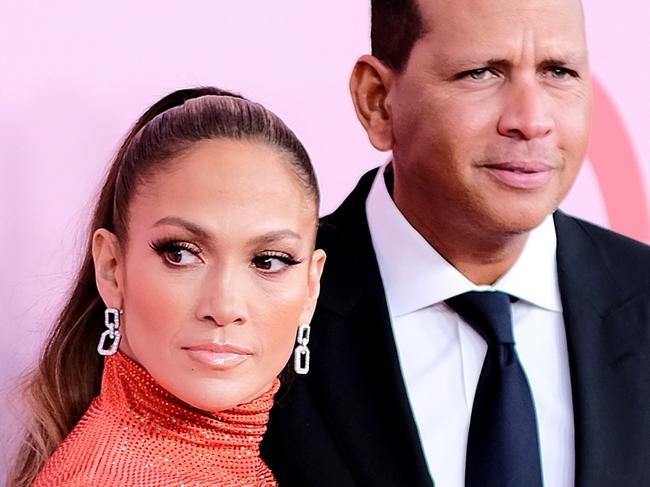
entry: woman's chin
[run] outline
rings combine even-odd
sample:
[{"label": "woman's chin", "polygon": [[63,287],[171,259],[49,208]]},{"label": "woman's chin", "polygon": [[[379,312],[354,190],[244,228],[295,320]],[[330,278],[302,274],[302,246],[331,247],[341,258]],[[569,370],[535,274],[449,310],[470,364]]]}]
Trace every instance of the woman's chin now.
[{"label": "woman's chin", "polygon": [[266,382],[261,386],[254,384],[246,383],[239,377],[233,379],[202,380],[190,391],[176,391],[171,393],[184,402],[197,409],[207,412],[212,413],[231,409],[242,404],[248,403],[260,396],[271,388],[273,384],[273,380]]}]

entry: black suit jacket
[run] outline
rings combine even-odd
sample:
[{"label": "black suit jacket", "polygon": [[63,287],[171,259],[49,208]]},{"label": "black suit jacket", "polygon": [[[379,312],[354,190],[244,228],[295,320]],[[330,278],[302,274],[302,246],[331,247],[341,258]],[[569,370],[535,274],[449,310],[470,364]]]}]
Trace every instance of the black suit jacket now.
[{"label": "black suit jacket", "polygon": [[[432,486],[402,378],[382,284],[367,224],[365,201],[375,175],[375,170],[366,174],[338,210],[322,219],[317,245],[328,253],[318,306],[312,324],[310,373],[296,378],[279,392],[261,451],[282,487],[303,486],[349,487],[356,486]],[[554,216],[558,242],[557,253],[558,274],[567,337],[575,423],[576,485],[588,487],[650,486],[650,248],[639,243],[557,211]],[[445,391],[431,391],[431,402],[444,400]]]}]

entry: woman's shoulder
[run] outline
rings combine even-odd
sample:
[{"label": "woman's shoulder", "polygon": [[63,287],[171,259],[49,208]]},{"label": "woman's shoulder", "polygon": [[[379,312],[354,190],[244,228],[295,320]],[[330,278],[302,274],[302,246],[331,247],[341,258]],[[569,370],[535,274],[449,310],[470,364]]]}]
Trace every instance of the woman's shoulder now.
[{"label": "woman's shoulder", "polygon": [[45,464],[34,482],[33,487],[42,487],[58,485],[64,485],[72,487],[84,487],[88,486],[97,487],[118,485],[111,476],[112,472],[112,460],[117,457],[123,445],[121,438],[123,434],[123,429],[119,421],[101,408],[97,398],[70,433],[58,447]]}]

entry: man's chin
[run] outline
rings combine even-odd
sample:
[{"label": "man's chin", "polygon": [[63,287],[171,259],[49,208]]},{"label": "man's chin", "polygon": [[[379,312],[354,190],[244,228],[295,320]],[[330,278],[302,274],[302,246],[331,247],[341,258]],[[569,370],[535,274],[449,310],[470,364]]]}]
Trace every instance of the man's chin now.
[{"label": "man's chin", "polygon": [[482,218],[479,218],[479,225],[487,230],[499,234],[513,236],[517,236],[526,234],[538,227],[545,219],[549,215],[554,211],[554,207],[549,208],[511,208],[506,211],[497,209],[489,214],[485,214]]}]

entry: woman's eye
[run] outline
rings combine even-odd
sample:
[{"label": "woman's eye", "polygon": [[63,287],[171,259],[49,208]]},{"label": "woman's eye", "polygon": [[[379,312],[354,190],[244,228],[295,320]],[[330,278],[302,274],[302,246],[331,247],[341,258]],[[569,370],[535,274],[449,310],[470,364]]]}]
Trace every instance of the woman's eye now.
[{"label": "woman's eye", "polygon": [[166,263],[175,266],[184,266],[202,263],[203,261],[200,257],[201,249],[194,245],[188,242],[163,242],[159,243],[153,243],[150,245],[152,249],[162,257]]},{"label": "woman's eye", "polygon": [[174,265],[187,265],[201,262],[197,255],[186,249],[180,248],[175,249],[171,249],[167,251],[163,254],[166,260],[170,263]]},{"label": "woman's eye", "polygon": [[258,269],[269,273],[278,272],[288,267],[300,263],[287,255],[270,255],[262,254],[253,258],[252,263],[253,266]]}]

